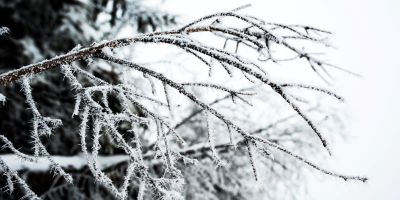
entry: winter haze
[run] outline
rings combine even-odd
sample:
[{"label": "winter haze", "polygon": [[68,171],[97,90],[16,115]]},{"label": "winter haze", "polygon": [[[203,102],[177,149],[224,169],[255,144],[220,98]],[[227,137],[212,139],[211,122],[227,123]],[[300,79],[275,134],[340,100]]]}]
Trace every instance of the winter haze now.
[{"label": "winter haze", "polygon": [[[398,155],[400,148],[397,142],[400,138],[400,93],[400,80],[398,76],[400,72],[400,63],[398,47],[400,43],[400,2],[395,0],[359,0],[351,1],[341,0],[337,1],[309,0],[284,0],[280,1],[251,1],[253,7],[248,9],[269,21],[286,23],[307,24],[324,28],[334,32],[333,43],[337,50],[329,54],[330,60],[339,65],[362,75],[362,79],[346,76],[339,76],[335,84],[339,84],[347,100],[348,107],[352,122],[348,131],[351,136],[345,142],[338,142],[334,148],[334,155],[330,163],[338,169],[348,172],[357,172],[371,177],[367,184],[347,183],[327,177],[322,182],[317,178],[312,178],[309,191],[313,199],[377,199],[394,200],[400,198],[398,187],[400,183],[400,159]],[[196,16],[226,8],[227,4],[233,7],[248,3],[250,1],[202,1],[201,3],[177,1],[174,8],[196,8],[195,10],[187,9],[175,9],[187,16],[192,15]]]}]

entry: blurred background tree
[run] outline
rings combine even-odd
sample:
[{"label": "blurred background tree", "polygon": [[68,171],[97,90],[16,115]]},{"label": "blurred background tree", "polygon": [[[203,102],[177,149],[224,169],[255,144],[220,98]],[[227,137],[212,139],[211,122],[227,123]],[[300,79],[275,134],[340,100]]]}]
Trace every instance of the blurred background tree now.
[{"label": "blurred background tree", "polygon": [[[32,63],[47,59],[69,51],[78,45],[87,46],[95,42],[115,38],[123,28],[130,27],[134,32],[141,33],[158,30],[176,23],[176,16],[162,11],[156,8],[146,7],[141,0],[96,0],[92,1],[80,0],[1,0],[0,5],[0,24],[10,30],[9,36],[0,36],[0,71],[5,72]],[[79,125],[79,120],[71,118],[75,101],[67,81],[63,77],[59,69],[54,69],[33,80],[32,87],[35,91],[34,97],[40,105],[39,110],[46,115],[51,115],[62,120],[64,125],[57,130],[57,134],[52,136],[45,141],[49,153],[59,155],[75,155],[80,152],[79,141],[79,136],[73,132]],[[18,145],[21,151],[33,153],[29,134],[32,124],[28,122],[33,116],[24,103],[24,98],[23,94],[16,92],[21,90],[17,84],[0,88],[0,92],[7,97],[7,104],[0,107],[0,131],[14,143]],[[49,189],[52,183],[52,175],[46,174],[27,176],[28,183],[32,184],[33,190],[42,193]],[[100,69],[92,64],[89,70],[101,77],[114,83],[118,81],[117,72]],[[106,153],[111,154],[114,150],[110,145]],[[6,149],[1,153],[7,153]]]}]

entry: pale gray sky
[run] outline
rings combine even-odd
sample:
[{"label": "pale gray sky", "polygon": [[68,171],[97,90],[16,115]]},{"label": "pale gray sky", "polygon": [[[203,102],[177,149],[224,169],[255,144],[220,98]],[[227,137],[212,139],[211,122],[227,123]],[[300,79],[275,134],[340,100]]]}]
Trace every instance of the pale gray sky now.
[{"label": "pale gray sky", "polygon": [[330,61],[340,66],[362,74],[363,78],[357,78],[346,75],[338,75],[336,83],[342,88],[341,93],[346,97],[352,121],[349,125],[349,129],[352,135],[346,142],[335,145],[333,149],[334,155],[330,160],[331,166],[339,171],[351,174],[367,175],[371,180],[365,184],[346,182],[333,178],[327,178],[322,183],[316,178],[311,177],[310,192],[313,199],[354,199],[371,200],[375,199],[396,200],[400,199],[400,159],[398,153],[400,153],[400,108],[400,78],[400,54],[398,49],[400,45],[400,0],[337,0],[333,1],[321,0],[281,0],[277,1],[255,0],[171,0],[167,2],[168,8],[189,19],[220,11],[224,11],[250,2],[254,6],[247,11],[252,14],[273,22],[305,24],[328,29],[335,33],[331,41],[338,49],[328,55]]}]

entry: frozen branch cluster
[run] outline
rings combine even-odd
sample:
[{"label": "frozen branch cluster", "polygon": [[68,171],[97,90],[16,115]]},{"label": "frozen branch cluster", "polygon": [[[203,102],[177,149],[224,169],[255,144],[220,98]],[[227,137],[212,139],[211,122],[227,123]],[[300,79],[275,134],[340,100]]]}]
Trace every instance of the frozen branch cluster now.
[{"label": "frozen branch cluster", "polygon": [[[295,46],[292,41],[305,41],[329,46],[325,38],[330,32],[307,26],[278,24],[265,22],[257,18],[232,11],[214,14],[206,16],[175,30],[142,34],[133,37],[100,42],[84,48],[77,48],[65,54],[11,71],[0,75],[0,84],[5,85],[18,81],[33,117],[31,137],[35,155],[27,155],[17,150],[7,138],[1,137],[4,147],[9,149],[22,160],[34,162],[39,158],[47,158],[54,174],[63,176],[67,183],[74,183],[72,176],[53,160],[41,141],[41,137],[49,137],[63,123],[59,120],[43,116],[38,110],[29,83],[30,77],[50,69],[58,67],[69,82],[76,97],[75,108],[72,117],[79,117],[81,124],[77,131],[80,138],[80,146],[88,167],[95,180],[118,199],[126,199],[131,181],[140,182],[138,199],[142,199],[146,190],[150,190],[157,197],[165,199],[183,199],[182,190],[185,178],[190,175],[183,173],[182,164],[197,166],[198,160],[209,155],[214,163],[222,168],[234,158],[225,157],[226,152],[242,152],[247,161],[256,180],[263,179],[258,169],[257,157],[261,155],[270,160],[279,163],[274,153],[280,153],[287,156],[281,159],[293,159],[316,170],[328,175],[346,180],[367,181],[365,177],[344,175],[324,169],[289,149],[273,135],[263,134],[267,128],[252,131],[235,121],[234,116],[215,106],[220,100],[231,99],[235,105],[240,104],[252,106],[251,98],[262,90],[237,90],[215,82],[219,78],[210,73],[220,66],[232,80],[243,78],[252,86],[268,87],[274,95],[287,104],[311,129],[327,152],[332,153],[328,141],[316,122],[299,105],[302,99],[294,94],[290,88],[318,92],[343,102],[343,97],[328,89],[302,84],[282,83],[272,79],[265,65],[266,61],[279,62],[298,59],[305,59],[311,68],[324,79],[330,76],[326,68],[336,67],[317,58],[303,49]],[[175,47],[203,63],[207,68],[209,76],[206,82],[183,82],[151,67],[115,55],[116,49],[138,43],[153,44],[164,44]],[[145,90],[129,81],[113,84],[97,77],[81,66],[81,61],[88,60],[106,63],[130,72],[143,75],[151,87],[151,91]],[[99,152],[102,147],[101,140],[107,138],[129,158],[122,184],[116,184],[103,170],[99,161]],[[185,139],[185,132],[177,130],[193,118],[198,118],[206,127],[206,135],[198,143],[189,145]],[[33,199],[38,198],[29,188],[15,171],[10,170],[7,164],[0,159],[0,166],[10,183],[8,187],[11,192],[15,181],[24,188],[28,197]],[[174,100],[175,93],[184,98],[197,109],[176,123],[173,116],[179,109]],[[237,46],[233,50],[211,46],[195,37],[199,34],[211,34],[228,42],[234,42]],[[199,96],[193,90],[207,89],[226,95],[222,98],[209,103]],[[143,147],[144,139],[142,130],[149,130],[155,134],[154,142],[149,147]],[[282,48],[295,56],[288,58],[277,58],[274,54],[274,47]],[[240,54],[238,50],[240,46],[258,55],[258,59],[254,61]],[[162,172],[160,177],[154,176],[148,166],[156,164],[160,166]],[[224,134],[221,130],[229,134],[227,143],[218,143],[216,137]],[[110,105],[111,98],[115,98],[119,106],[118,110]],[[156,88],[163,88],[163,95],[155,95]],[[235,26],[225,25],[224,20],[232,20]],[[126,131],[122,131],[120,127],[125,127]],[[5,98],[0,95],[0,102]]]}]

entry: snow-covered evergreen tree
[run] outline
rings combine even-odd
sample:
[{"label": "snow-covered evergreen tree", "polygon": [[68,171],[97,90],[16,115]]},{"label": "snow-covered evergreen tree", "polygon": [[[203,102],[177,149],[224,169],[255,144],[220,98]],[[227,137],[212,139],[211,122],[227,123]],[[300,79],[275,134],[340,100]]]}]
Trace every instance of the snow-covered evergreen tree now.
[{"label": "snow-covered evergreen tree", "polygon": [[[333,177],[365,181],[364,177],[343,175],[324,169],[307,159],[321,159],[323,148],[330,154],[329,137],[330,127],[335,123],[335,132],[340,132],[341,120],[330,99],[343,101],[342,97],[328,89],[305,84],[277,81],[269,72],[268,65],[279,62],[305,60],[321,78],[330,77],[327,68],[338,68],[321,60],[298,46],[310,44],[329,46],[326,39],[330,32],[308,26],[275,24],[242,13],[240,8],[203,17],[186,25],[178,25],[175,15],[147,6],[141,0],[67,0],[63,1],[47,0],[26,1],[16,0],[0,2],[0,26],[5,27],[0,29],[0,102],[0,142],[3,146],[0,158],[0,170],[3,174],[0,184],[6,189],[0,192],[3,198],[60,199],[253,199],[261,196],[270,199],[292,199],[303,184],[304,170],[309,167]],[[163,61],[157,53],[167,46],[169,52],[177,52]],[[286,51],[294,56],[288,58],[279,58],[275,51]],[[321,94],[321,99],[306,92]],[[152,52],[144,56],[146,47]],[[198,35],[209,35],[206,39]]]}]

